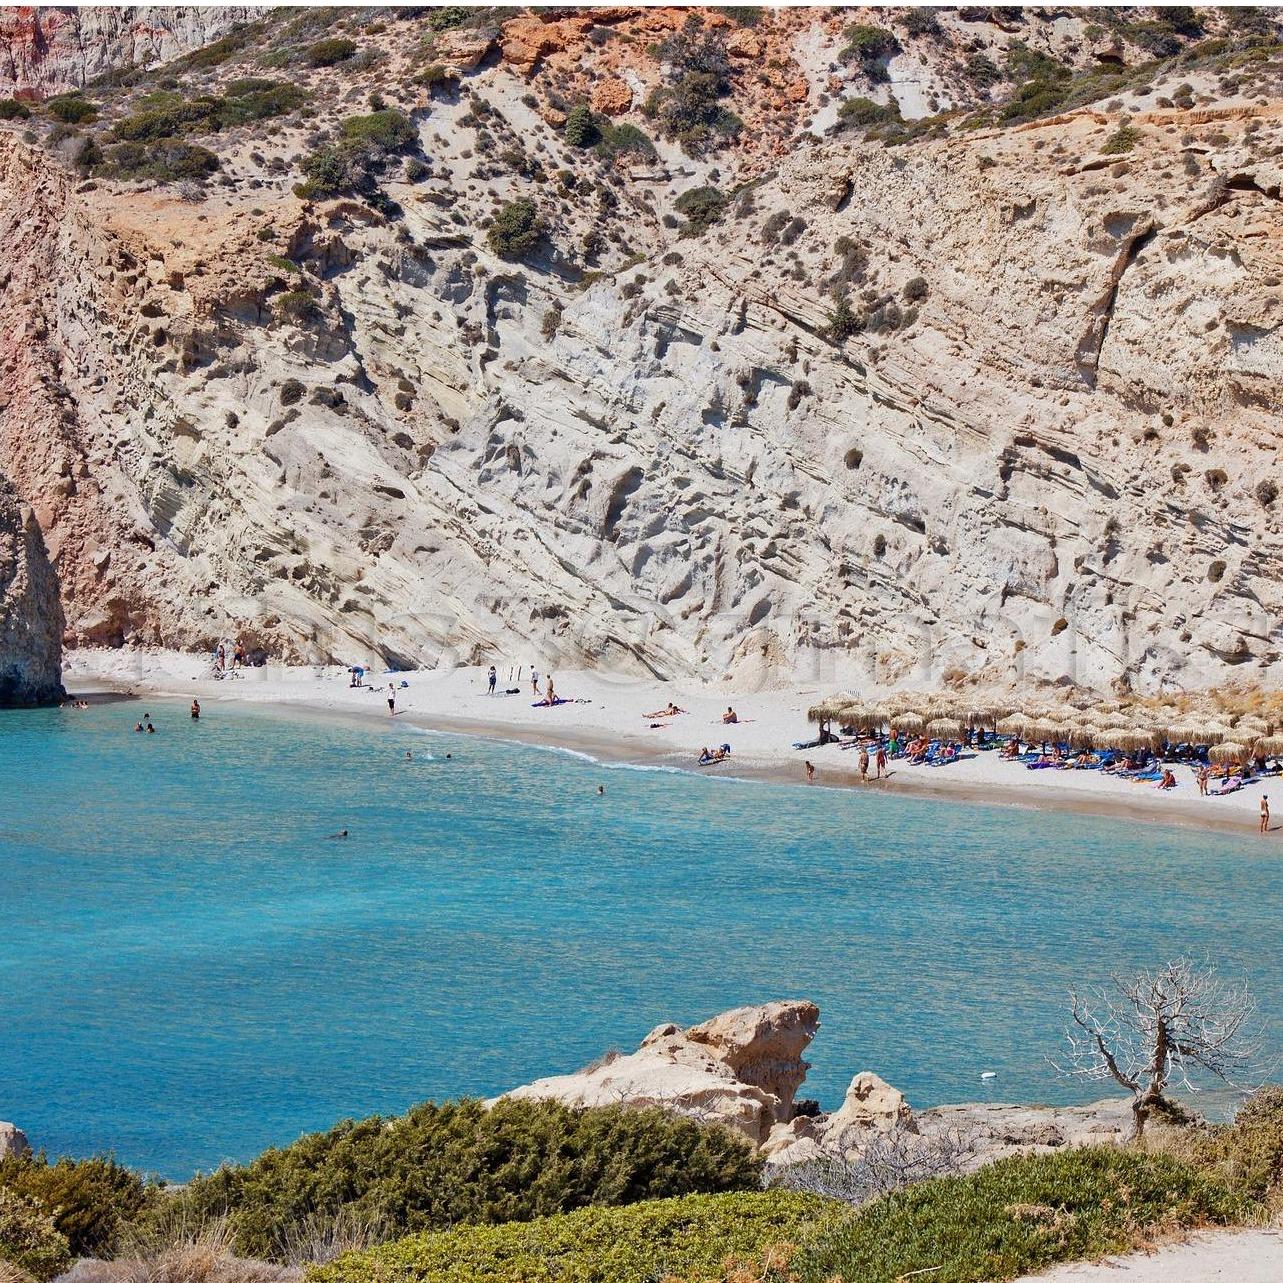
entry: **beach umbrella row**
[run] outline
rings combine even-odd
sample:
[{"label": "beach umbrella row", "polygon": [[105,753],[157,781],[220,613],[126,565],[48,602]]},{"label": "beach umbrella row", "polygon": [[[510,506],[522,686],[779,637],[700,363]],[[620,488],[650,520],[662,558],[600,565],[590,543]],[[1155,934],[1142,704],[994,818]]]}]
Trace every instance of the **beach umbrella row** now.
[{"label": "beach umbrella row", "polygon": [[812,706],[807,712],[811,722],[838,724],[873,733],[888,727],[898,733],[926,732],[938,738],[958,737],[968,728],[986,727],[1031,743],[1066,743],[1085,748],[1115,748],[1125,751],[1160,747],[1163,743],[1205,746],[1232,745],[1225,760],[1237,760],[1232,754],[1250,749],[1261,755],[1283,755],[1283,735],[1271,736],[1273,724],[1255,713],[1240,714],[1230,727],[1212,718],[1180,713],[1174,707],[1132,706],[1129,710],[1116,701],[1095,703],[1084,700],[1054,705],[1032,701],[1005,701],[992,697],[969,698],[939,693],[903,691],[892,693],[876,703],[866,702],[849,693],[835,695]]}]

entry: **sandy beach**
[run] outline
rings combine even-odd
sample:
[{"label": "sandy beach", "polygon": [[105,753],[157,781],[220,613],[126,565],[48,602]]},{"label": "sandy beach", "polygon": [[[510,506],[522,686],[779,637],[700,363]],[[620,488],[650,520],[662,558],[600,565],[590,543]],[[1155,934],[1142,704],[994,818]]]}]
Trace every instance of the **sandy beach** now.
[{"label": "sandy beach", "polygon": [[[591,671],[556,673],[556,691],[566,702],[553,707],[536,706],[526,668],[516,694],[502,693],[516,685],[516,666],[501,668],[496,696],[488,695],[486,667],[367,674],[364,687],[352,689],[347,668],[269,665],[221,679],[211,678],[208,658],[174,652],[79,650],[67,654],[66,685],[74,693],[112,692],[154,697],[197,698],[212,712],[222,701],[387,721],[388,684],[396,683],[396,717],[418,726],[576,750],[604,762],[665,766],[743,778],[805,783],[804,761],[815,764],[815,786],[865,788],[952,801],[1063,810],[1133,820],[1256,833],[1259,800],[1273,785],[1251,786],[1225,798],[1199,798],[1191,770],[1177,767],[1178,789],[1168,792],[1094,771],[1030,771],[991,752],[973,754],[943,768],[891,763],[889,778],[860,785],[856,750],[831,745],[802,751],[791,746],[815,736],[805,710],[827,691],[804,685],[757,691],[639,679]],[[702,749],[723,744],[732,749],[727,761],[701,769],[696,762]],[[1283,837],[1283,781],[1279,783],[1272,831]],[[673,717],[647,717],[671,702],[686,711]],[[720,719],[733,706],[740,720],[727,726]]]}]

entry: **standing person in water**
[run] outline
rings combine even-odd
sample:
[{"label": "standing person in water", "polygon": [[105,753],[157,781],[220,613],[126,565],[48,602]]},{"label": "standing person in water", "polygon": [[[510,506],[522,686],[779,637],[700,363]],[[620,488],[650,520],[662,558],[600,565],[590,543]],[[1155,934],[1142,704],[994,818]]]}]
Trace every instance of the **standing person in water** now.
[{"label": "standing person in water", "polygon": [[495,693],[497,678],[497,672],[495,666],[491,665],[488,671],[488,692],[491,696]]},{"label": "standing person in water", "polygon": [[190,713],[192,720],[199,720],[201,712],[199,702],[196,698],[192,702]]}]

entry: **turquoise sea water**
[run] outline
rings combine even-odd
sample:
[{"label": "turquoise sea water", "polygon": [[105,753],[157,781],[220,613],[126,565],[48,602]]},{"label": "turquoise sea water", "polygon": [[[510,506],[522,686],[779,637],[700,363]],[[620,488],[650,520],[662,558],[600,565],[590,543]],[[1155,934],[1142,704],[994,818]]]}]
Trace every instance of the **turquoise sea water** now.
[{"label": "turquoise sea water", "polygon": [[[355,1115],[400,1110],[421,1099],[488,1093],[583,1064],[610,1047],[629,1049],[657,1022],[693,1022],[735,1005],[792,996],[818,1001],[823,1016],[805,1092],[835,1106],[853,1072],[872,1067],[921,1106],[968,1099],[1085,1100],[1093,1094],[1050,1077],[1043,1056],[1055,1049],[1069,984],[1193,948],[1248,974],[1267,1014],[1283,999],[1283,843],[1144,825],[599,766],[573,756],[381,724],[358,726],[209,707],[194,725],[182,705],[154,703],[0,715],[0,887],[0,1112],[54,1154],[114,1150],[120,1160],[175,1179]],[[152,737],[130,731],[145,707],[161,727]]]}]

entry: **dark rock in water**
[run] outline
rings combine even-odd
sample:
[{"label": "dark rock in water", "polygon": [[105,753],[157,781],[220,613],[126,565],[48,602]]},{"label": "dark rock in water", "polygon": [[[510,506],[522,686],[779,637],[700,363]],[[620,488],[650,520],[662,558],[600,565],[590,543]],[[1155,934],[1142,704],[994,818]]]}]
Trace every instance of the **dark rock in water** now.
[{"label": "dark rock in water", "polygon": [[61,683],[61,649],[64,619],[57,577],[48,557],[40,527],[31,508],[20,500],[9,480],[0,476],[0,707],[27,707],[56,704],[66,696]]}]

